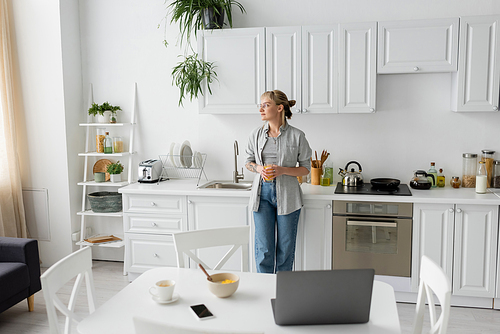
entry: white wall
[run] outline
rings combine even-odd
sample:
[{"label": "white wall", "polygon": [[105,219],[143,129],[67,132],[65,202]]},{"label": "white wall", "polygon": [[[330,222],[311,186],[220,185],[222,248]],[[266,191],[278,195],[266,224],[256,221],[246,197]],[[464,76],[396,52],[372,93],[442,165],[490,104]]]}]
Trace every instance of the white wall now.
[{"label": "white wall", "polygon": [[[72,87],[72,93],[64,90],[75,79],[81,83],[80,63],[71,62],[71,51],[63,57],[61,38],[61,14],[58,0],[42,1],[26,0],[9,2],[12,14],[12,21],[14,49],[14,58],[16,62],[16,89],[17,101],[21,102],[18,106],[16,119],[23,188],[47,189],[49,199],[50,241],[38,241],[42,266],[48,266],[72,251],[72,244],[69,236],[77,219],[72,210],[70,198],[76,198],[71,194],[73,179],[73,164],[68,163],[67,149],[74,153],[76,141],[72,141],[72,127],[66,128],[66,107],[80,108],[81,103],[78,98],[82,89],[77,85]],[[73,10],[76,25],[78,29],[78,10]],[[71,64],[73,68],[70,75],[64,67]],[[79,56],[79,33],[73,36],[72,41],[76,36]],[[66,0],[66,8],[72,4]]]},{"label": "white wall", "polygon": [[[90,81],[95,85],[94,97],[99,101],[109,100],[127,107],[130,103],[132,82],[138,82],[139,98],[139,128],[138,160],[155,157],[159,154],[167,154],[171,142],[189,140],[194,149],[207,153],[207,173],[210,178],[229,179],[231,175],[233,142],[237,139],[242,149],[246,146],[248,132],[261,124],[259,114],[242,116],[224,115],[198,115],[196,102],[186,102],[184,108],[177,107],[178,89],[171,85],[170,72],[182,50],[175,46],[178,28],[168,25],[166,31],[169,48],[163,48],[164,26],[157,28],[166,12],[164,1],[111,0],[107,1],[87,0],[80,2],[84,88]],[[415,169],[429,169],[429,161],[436,161],[437,167],[443,167],[448,178],[461,174],[461,153],[466,152],[478,152],[485,148],[500,150],[499,135],[496,126],[500,120],[500,114],[458,114],[450,111],[451,74],[379,75],[377,85],[377,113],[368,115],[294,115],[291,123],[305,131],[313,150],[319,151],[326,149],[331,152],[335,169],[342,167],[350,160],[357,160],[362,164],[365,178],[389,176],[400,178],[405,183],[411,178]],[[299,0],[242,1],[248,14],[234,13],[235,27],[310,25],[345,22],[450,17],[454,16],[500,14],[500,2],[494,1],[441,0],[411,1],[390,0],[376,1],[335,1],[327,0],[308,2]],[[243,166],[245,157],[241,154],[238,165]],[[251,178],[251,174],[245,171],[246,178]]]},{"label": "white wall", "polygon": [[[85,120],[89,82],[94,84],[94,101],[121,105],[124,111],[120,116],[127,121],[132,107],[134,82],[138,83],[138,118],[135,165],[141,160],[168,153],[170,142],[189,140],[193,149],[207,153],[207,175],[212,179],[230,179],[233,166],[233,141],[238,140],[242,153],[250,131],[261,124],[257,109],[255,115],[198,115],[197,102],[185,102],[184,108],[177,107],[178,89],[172,86],[170,74],[182,51],[175,45],[178,29],[162,22],[167,4],[162,0],[71,0],[58,9],[59,1],[11,0],[13,5],[24,101],[26,148],[23,160],[31,168],[23,170],[23,181],[28,186],[49,188],[51,223],[58,240],[41,251],[47,258],[68,252],[70,230],[78,230],[77,205],[81,199],[81,188],[73,185],[81,176],[83,158],[76,157],[83,147],[84,134],[74,125]],[[461,175],[461,154],[487,148],[500,151],[500,135],[497,129],[500,113],[458,114],[450,111],[451,74],[378,75],[377,113],[367,115],[294,115],[291,123],[305,131],[313,150],[331,151],[335,169],[352,159],[362,163],[365,178],[392,176],[407,182],[415,169],[428,169],[429,161],[436,161],[438,167],[443,167],[448,180],[453,175]],[[419,1],[397,0],[314,0],[241,0],[248,14],[234,13],[234,27],[316,25],[337,22],[352,22],[500,14],[500,2],[495,0],[423,0]],[[81,86],[78,82],[79,69],[76,4],[78,2],[81,57]],[[165,32],[170,45],[166,49],[162,43]],[[243,166],[245,158],[243,154],[239,156],[239,165]],[[250,173],[245,171],[246,179],[252,178]]]}]

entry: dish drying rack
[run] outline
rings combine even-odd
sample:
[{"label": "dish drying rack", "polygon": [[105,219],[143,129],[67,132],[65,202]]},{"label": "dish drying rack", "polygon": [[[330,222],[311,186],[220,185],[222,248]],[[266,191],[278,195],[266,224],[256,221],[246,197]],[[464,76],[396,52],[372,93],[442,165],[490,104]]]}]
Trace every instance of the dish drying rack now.
[{"label": "dish drying rack", "polygon": [[208,180],[204,168],[207,156],[207,155],[202,153],[198,156],[192,155],[159,155],[159,158],[162,164],[162,171],[159,180],[177,179],[192,178],[197,178],[197,187],[199,185],[202,174],[208,182]]}]

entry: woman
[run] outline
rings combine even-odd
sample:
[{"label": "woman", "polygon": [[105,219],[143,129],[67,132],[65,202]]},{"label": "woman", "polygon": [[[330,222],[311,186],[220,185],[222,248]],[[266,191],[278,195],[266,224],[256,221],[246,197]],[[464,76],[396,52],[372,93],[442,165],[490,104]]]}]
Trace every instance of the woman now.
[{"label": "woman", "polygon": [[249,138],[246,165],[247,169],[257,174],[254,180],[250,203],[254,215],[255,231],[255,255],[257,270],[261,273],[273,273],[292,270],[294,257],[298,222],[302,204],[302,192],[296,176],[308,175],[311,167],[310,158],[312,152],[303,132],[296,128],[289,125],[285,118],[290,119],[292,115],[290,108],[296,104],[295,100],[289,101],[286,95],[278,90],[264,92],[261,97],[260,111],[261,119],[266,123],[252,132]]}]

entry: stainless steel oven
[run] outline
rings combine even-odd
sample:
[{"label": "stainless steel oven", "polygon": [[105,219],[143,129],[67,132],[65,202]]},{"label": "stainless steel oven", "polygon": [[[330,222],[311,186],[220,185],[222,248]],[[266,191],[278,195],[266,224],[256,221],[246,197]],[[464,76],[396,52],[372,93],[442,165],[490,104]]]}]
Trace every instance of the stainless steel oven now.
[{"label": "stainless steel oven", "polygon": [[405,203],[371,202],[333,201],[333,210],[332,269],[375,268],[375,275],[410,277],[411,261],[412,219],[413,203]]}]

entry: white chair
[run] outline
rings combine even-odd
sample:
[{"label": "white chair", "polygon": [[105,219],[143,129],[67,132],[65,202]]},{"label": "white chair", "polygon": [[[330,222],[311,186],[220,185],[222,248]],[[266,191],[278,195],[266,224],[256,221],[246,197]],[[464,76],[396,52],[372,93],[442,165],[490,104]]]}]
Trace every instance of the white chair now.
[{"label": "white chair", "polygon": [[[413,334],[422,333],[426,298],[429,305],[430,321],[431,328],[429,333],[434,334],[446,334],[450,313],[451,291],[451,284],[449,279],[441,267],[424,255],[421,260],[420,275],[420,282],[416,307],[416,312],[413,329]],[[441,306],[441,315],[437,317],[433,294],[436,295]]]},{"label": "white chair", "polygon": [[241,271],[248,271],[249,266],[248,249],[250,230],[250,226],[242,226],[236,227],[218,228],[175,233],[173,236],[177,255],[177,263],[179,268],[185,268],[184,255],[185,254],[199,264],[203,265],[205,269],[211,269],[208,265],[199,258],[192,250],[211,247],[233,245],[233,246],[214,267],[213,270],[219,270],[241,246],[242,261]]},{"label": "white chair", "polygon": [[[41,277],[42,289],[46,304],[49,326],[51,334],[57,334],[61,333],[58,323],[56,308],[66,317],[64,331],[64,333],[70,333],[72,322],[79,322],[84,318],[74,313],[75,305],[81,284],[85,277],[88,304],[89,310],[89,314],[95,312],[95,303],[94,299],[95,291],[92,272],[92,255],[90,247],[85,247],[71,254],[60,260],[43,273]],[[69,301],[68,306],[64,305],[56,294],[65,284],[76,277],[76,280],[73,286]]]},{"label": "white chair", "polygon": [[135,331],[136,334],[196,334],[204,333],[202,334],[263,334],[263,332],[234,331],[235,330],[216,330],[200,329],[176,326],[165,323],[160,322],[156,320],[148,319],[140,317],[134,317],[133,319]]}]

